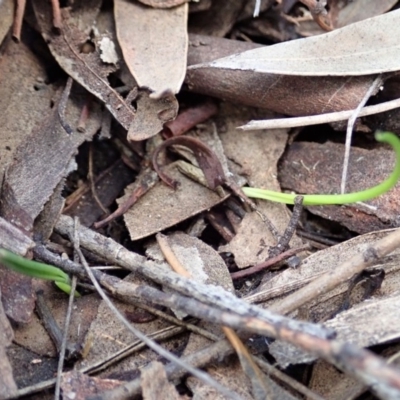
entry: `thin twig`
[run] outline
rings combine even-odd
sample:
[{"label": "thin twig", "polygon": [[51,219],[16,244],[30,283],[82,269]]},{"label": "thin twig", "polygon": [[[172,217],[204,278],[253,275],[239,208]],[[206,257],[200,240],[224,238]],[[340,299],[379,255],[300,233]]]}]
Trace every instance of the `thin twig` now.
[{"label": "thin twig", "polygon": [[370,98],[382,83],[381,75],[379,75],[373,82],[355,110],[351,116],[348,121],[346,133],[345,152],[344,158],[342,175],[341,184],[341,193],[343,194],[345,193],[345,189],[348,171],[348,167],[349,161],[351,144],[353,128],[356,121],[362,109]]},{"label": "thin twig", "polygon": [[75,294],[77,280],[76,276],[73,275],[71,285],[71,292],[69,296],[69,299],[67,312],[64,326],[63,337],[61,344],[61,348],[59,354],[59,358],[57,370],[57,376],[56,381],[55,394],[54,398],[57,400],[60,398],[61,386],[61,379],[62,375],[65,356],[67,346],[68,336],[69,327],[71,318],[74,296],[74,292]]},{"label": "thin twig", "polygon": [[283,234],[279,239],[277,245],[271,248],[269,252],[269,256],[273,257],[279,254],[284,251],[289,247],[289,243],[293,236],[299,222],[303,208],[302,206],[303,200],[303,196],[300,195],[295,197],[293,211],[289,222]]},{"label": "thin twig", "polygon": [[[144,342],[151,349],[163,357],[185,369],[193,375],[205,383],[211,386],[226,396],[233,399],[240,399],[240,397],[234,392],[223,386],[204,372],[192,367],[162,347],[131,325],[110,300],[97,281],[92,272],[80,248],[76,248],[76,250],[86,271],[97,291],[107,305],[130,332]],[[130,398],[129,396],[127,397],[122,397],[119,399],[126,398]]]},{"label": "thin twig", "polygon": [[71,127],[65,119],[65,112],[70,94],[73,82],[73,79],[70,77],[68,77],[65,88],[64,88],[60,101],[59,101],[57,110],[58,112],[60,123],[64,129],[68,134],[72,134],[73,133],[73,129]]},{"label": "thin twig", "polygon": [[116,210],[105,218],[99,221],[94,224],[94,228],[98,229],[104,226],[113,220],[124,214],[145,194],[156,184],[159,180],[157,173],[152,170],[148,168],[142,171],[137,177],[131,192],[127,199],[126,199],[120,204]]},{"label": "thin twig", "polygon": [[89,149],[88,171],[88,176],[90,184],[92,195],[94,199],[99,207],[104,213],[106,215],[110,214],[109,213],[109,212],[104,206],[98,196],[97,191],[95,185],[95,180],[93,170],[93,163],[94,165],[93,158],[93,145],[91,142]]},{"label": "thin twig", "polygon": [[340,284],[350,279],[361,271],[377,262],[383,256],[390,253],[400,246],[400,229],[397,230],[369,246],[362,254],[357,254],[331,271],[324,274],[296,292],[284,298],[282,301],[271,306],[270,310],[282,314],[286,314],[300,307],[309,301],[318,296],[331,290]]},{"label": "thin twig", "polygon": [[[285,118],[265,120],[253,120],[246,124],[237,128],[238,129],[246,131],[252,130],[273,129],[277,129],[298,127],[321,124],[346,120],[351,117],[355,110],[349,110],[347,111],[343,111],[317,115],[300,117]],[[360,117],[377,114],[398,108],[400,107],[400,98],[375,105],[365,107],[360,111],[359,116]]]},{"label": "thin twig", "polygon": [[156,236],[157,242],[164,257],[168,263],[176,273],[180,274],[180,275],[188,278],[192,278],[191,274],[187,270],[180,262],[177,258],[170,245],[166,236],[159,233]]}]

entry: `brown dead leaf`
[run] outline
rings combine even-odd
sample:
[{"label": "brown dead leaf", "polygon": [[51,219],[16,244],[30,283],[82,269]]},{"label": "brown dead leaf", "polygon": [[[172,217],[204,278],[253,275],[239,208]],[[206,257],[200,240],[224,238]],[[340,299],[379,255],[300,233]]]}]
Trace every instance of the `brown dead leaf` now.
[{"label": "brown dead leaf", "polygon": [[229,2],[223,1],[213,1],[210,8],[204,12],[199,12],[192,16],[190,20],[189,31],[190,33],[206,35],[212,36],[223,37],[230,31],[247,2],[246,0],[230,0]]},{"label": "brown dead leaf", "polygon": [[[108,357],[135,343],[139,345],[140,343],[125,326],[115,315],[102,300],[98,309],[96,317],[93,321],[86,336],[86,343],[89,351],[86,357],[78,363],[78,367],[85,367]],[[152,350],[146,349],[138,353],[132,354],[116,364],[111,366],[100,374],[101,377],[106,377],[116,379],[126,379],[127,375],[131,379],[138,375],[138,369],[146,365],[150,362],[158,359],[158,355]],[[130,322],[134,326],[146,335],[150,335],[166,328],[170,327],[170,323],[160,319],[153,319],[147,322],[136,321],[136,313],[139,308],[116,300],[112,300],[121,313],[123,313]],[[186,339],[181,337],[174,337],[162,346],[169,351],[174,352],[185,344]],[[145,281],[136,274],[131,274],[123,280],[126,282],[132,282],[139,285],[148,285],[148,281]]]},{"label": "brown dead leaf", "polygon": [[47,76],[45,69],[39,60],[24,43],[17,44],[9,38],[3,45],[3,50],[0,60],[0,109],[4,111],[0,113],[0,126],[2,127],[0,153],[0,184],[2,181],[4,172],[9,163],[12,161],[13,153],[22,140],[26,138],[37,123],[42,120],[50,108],[50,104],[55,92],[54,87],[45,83]]},{"label": "brown dead leaf", "polygon": [[365,385],[353,378],[343,373],[327,362],[323,360],[318,360],[312,368],[312,375],[310,381],[310,389],[317,393],[324,398],[332,400],[354,399],[361,395],[365,390]]},{"label": "brown dead leaf", "polygon": [[35,303],[35,297],[32,284],[32,278],[10,270],[0,264],[0,288],[2,295],[2,301],[5,312],[9,318],[16,322],[25,324],[31,321],[33,311]]},{"label": "brown dead leaf", "polygon": [[168,399],[174,400],[178,400],[182,398],[178,393],[173,385],[168,381],[166,373],[163,364],[157,361],[152,361],[147,367],[142,370],[141,377],[142,394],[144,400],[158,400],[163,398]]},{"label": "brown dead leaf", "polygon": [[[12,328],[5,314],[5,313],[2,305],[0,301],[0,386],[1,390],[0,395],[0,399],[8,397],[14,396],[17,390],[17,387],[13,377],[12,369],[9,360],[7,356],[6,349],[11,343],[14,337]],[[0,291],[0,299],[1,297],[1,289]]]},{"label": "brown dead leaf", "polygon": [[135,141],[139,141],[147,139],[159,133],[163,128],[164,123],[173,120],[176,116],[178,112],[179,104],[175,96],[171,94],[156,99],[152,97],[147,90],[141,90],[135,100],[137,107],[136,115],[131,124],[128,131],[128,140]]},{"label": "brown dead leaf", "polygon": [[[15,342],[38,355],[45,357],[57,357],[58,353],[54,343],[45,329],[41,320],[35,313],[32,318],[29,324],[20,325],[15,330]],[[93,320],[96,316],[100,301],[98,297],[92,294],[83,296],[74,300],[74,308],[72,312],[68,338],[68,342],[83,348],[85,336]],[[67,308],[66,295],[56,288],[52,282],[47,282],[36,280],[34,282],[34,290],[44,290],[43,299],[58,325],[61,331],[64,327]]]},{"label": "brown dead leaf", "polygon": [[58,219],[61,214],[65,204],[65,200],[62,194],[64,189],[65,181],[66,180],[62,179],[57,186],[54,191],[50,198],[46,203],[41,213],[39,214],[34,223],[34,232],[33,237],[40,238],[42,243],[46,243],[49,239],[53,232],[54,226]]},{"label": "brown dead leaf", "polygon": [[[300,193],[339,193],[342,170],[342,162],[344,155],[344,145],[327,142],[323,144],[308,142],[294,142],[288,149],[282,160],[279,177],[282,187]],[[329,219],[337,221],[353,231],[363,233],[400,226],[400,221],[398,217],[398,210],[400,206],[400,185],[396,185],[392,190],[366,203],[368,205],[356,204],[339,207],[335,206],[325,207],[309,207],[310,211]],[[362,190],[375,185],[384,180],[392,171],[395,160],[394,152],[383,147],[370,150],[353,147],[351,154],[347,184],[347,191],[350,192]]]},{"label": "brown dead leaf", "polygon": [[[194,70],[189,69],[186,76],[185,81],[191,91],[250,106],[265,108],[276,112],[294,116],[301,115],[308,115],[352,109],[356,108],[373,82],[374,76],[350,77],[308,77],[258,73],[254,71],[229,70],[221,68],[202,68]],[[242,42],[196,35],[191,35],[188,58],[188,65],[198,64],[208,62],[217,58],[259,47],[258,45]]]},{"label": "brown dead leaf", "polygon": [[[56,106],[43,119],[42,125],[37,128],[19,145],[14,154],[13,161],[8,170],[3,186],[1,209],[3,216],[28,232],[32,230],[33,221],[38,215],[60,181],[70,172],[69,165],[71,159],[76,153],[79,146],[86,140],[90,140],[100,127],[101,115],[98,108],[92,107],[89,120],[87,121],[85,134],[75,132],[69,135],[65,132],[60,123]],[[85,98],[78,95],[79,91],[74,97],[74,101],[69,101],[66,113],[66,118],[72,126],[74,121],[78,121]]]},{"label": "brown dead leaf", "polygon": [[187,21],[188,7],[187,3],[168,9],[157,9],[144,6],[139,3],[125,0],[116,0],[114,4],[114,11],[118,40],[122,50],[126,64],[140,87],[150,90],[153,98],[160,98],[166,93],[178,94],[186,71],[187,47]]},{"label": "brown dead leaf", "polygon": [[397,0],[382,0],[378,1],[372,0],[365,0],[361,1],[355,1],[347,2],[346,6],[341,9],[338,15],[337,22],[334,26],[339,28],[360,21],[373,17],[380,15],[390,10],[397,2]]},{"label": "brown dead leaf", "polygon": [[[225,199],[220,197],[216,193],[181,174],[176,168],[176,163],[172,163],[164,169],[172,178],[178,180],[180,184],[176,190],[168,187],[163,183],[159,182],[124,215],[124,220],[133,241],[146,237],[172,226],[213,206],[221,202]],[[135,186],[129,185],[126,189],[126,195],[118,200],[118,204],[122,204]],[[196,202],[192,202],[195,197]]]},{"label": "brown dead leaf", "polygon": [[40,27],[41,33],[54,57],[62,68],[75,80],[104,103],[112,114],[122,126],[128,129],[135,115],[133,108],[129,106],[119,94],[109,85],[107,78],[110,73],[115,71],[116,67],[110,64],[104,63],[101,59],[100,51],[96,49],[92,52],[84,53],[83,48],[85,44],[90,43],[94,46],[88,33],[79,28],[79,22],[82,18],[83,12],[88,13],[84,20],[89,21],[85,26],[85,31],[93,23],[98,11],[95,7],[79,8],[74,12],[69,12],[66,8],[62,9],[64,28],[62,34],[56,36],[52,30],[52,25],[51,8],[50,3],[39,1],[33,1],[34,9],[36,17]]},{"label": "brown dead leaf", "polygon": [[85,400],[96,395],[100,395],[104,392],[112,389],[122,384],[124,382],[113,379],[103,379],[95,377],[91,377],[75,370],[61,374],[62,376],[61,387],[64,398],[72,398],[75,400]]},{"label": "brown dead leaf", "polygon": [[[200,282],[220,286],[230,292],[234,292],[234,289],[227,266],[217,251],[199,239],[188,235],[182,232],[176,232],[167,236],[168,242],[174,254],[180,263],[194,279]],[[163,260],[162,254],[158,252],[157,259]],[[151,254],[154,258],[157,254],[152,252]]]},{"label": "brown dead leaf", "polygon": [[[1,213],[6,220],[12,221],[14,225],[25,233],[32,232],[34,220],[39,214],[59,183],[70,171],[70,163],[78,148],[86,140],[90,140],[100,127],[101,115],[98,109],[92,107],[90,117],[87,122],[85,134],[73,132],[70,136],[65,132],[60,123],[57,107],[48,110],[47,115],[43,116],[43,123],[39,126],[20,143],[13,155],[13,162],[9,167],[3,183],[3,188],[1,196]],[[2,269],[1,285],[3,293],[3,304],[7,313],[13,320],[26,323],[30,320],[34,305],[34,295],[30,278],[11,271]],[[74,102],[69,102],[65,116],[68,121],[78,121],[86,96],[74,96]]]},{"label": "brown dead leaf", "polygon": [[1,17],[0,22],[0,43],[2,43],[5,37],[9,31],[13,23],[14,11],[14,6],[15,2],[12,0],[4,0],[0,5],[0,13]]}]

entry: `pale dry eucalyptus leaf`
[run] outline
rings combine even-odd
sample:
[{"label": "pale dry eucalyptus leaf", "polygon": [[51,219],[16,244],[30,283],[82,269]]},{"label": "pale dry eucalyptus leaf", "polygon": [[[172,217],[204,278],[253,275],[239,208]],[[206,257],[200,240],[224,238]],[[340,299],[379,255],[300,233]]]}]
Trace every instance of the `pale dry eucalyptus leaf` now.
[{"label": "pale dry eucalyptus leaf", "polygon": [[207,67],[240,70],[248,70],[266,73],[271,73],[289,75],[314,76],[353,76],[374,74],[400,70],[400,45],[398,41],[400,26],[400,9],[391,12],[355,23],[322,35],[287,42],[252,50],[210,62],[189,67],[189,69],[198,69]]},{"label": "pale dry eucalyptus leaf", "polygon": [[0,153],[0,185],[3,178],[4,171],[12,160],[16,148],[30,133],[33,128],[50,109],[51,100],[55,94],[55,88],[45,83],[47,76],[45,68],[38,59],[24,43],[17,44],[9,38],[3,45],[3,51],[0,60],[0,111],[1,140]]},{"label": "pale dry eucalyptus leaf", "polygon": [[165,369],[162,363],[158,361],[152,361],[147,367],[142,370],[141,375],[141,381],[143,400],[155,400],[163,398],[173,400],[180,400],[182,399],[176,390],[175,386],[168,380]]},{"label": "pale dry eucalyptus leaf", "polygon": [[3,40],[12,26],[14,13],[14,3],[16,3],[12,0],[5,0],[1,2],[0,3],[0,13],[1,17],[0,22],[0,43],[4,41]]},{"label": "pale dry eucalyptus leaf", "polygon": [[67,398],[77,400],[84,400],[94,396],[101,396],[104,392],[115,388],[123,383],[123,381],[112,379],[102,379],[97,377],[93,377],[75,370],[70,371],[62,374],[61,387],[63,398]]},{"label": "pale dry eucalyptus leaf", "polygon": [[345,7],[339,11],[336,27],[341,27],[379,15],[384,13],[390,10],[399,0],[382,0],[378,1],[374,0],[355,0],[347,3]]},{"label": "pale dry eucalyptus leaf", "polygon": [[185,3],[187,3],[191,0],[137,0],[141,3],[155,8],[170,8],[178,6]]},{"label": "pale dry eucalyptus leaf", "polygon": [[126,64],[140,87],[151,91],[154,97],[161,97],[165,93],[178,93],[184,80],[186,71],[187,49],[188,45],[187,28],[188,4],[186,3],[170,9],[157,9],[146,6],[139,3],[125,0],[116,0],[114,4],[114,12],[118,39]]},{"label": "pale dry eucalyptus leaf", "polygon": [[91,28],[98,13],[97,7],[89,8],[86,7],[82,9],[78,7],[72,9],[62,8],[62,14],[64,27],[60,35],[54,34],[52,23],[52,13],[50,3],[39,1],[34,1],[33,6],[35,14],[42,36],[46,41],[53,56],[64,71],[92,94],[102,101],[117,121],[126,129],[128,129],[135,115],[134,109],[126,103],[124,99],[111,87],[108,81],[108,75],[117,70],[116,66],[102,61],[99,48],[95,48],[93,52],[85,52],[81,50],[90,42],[93,46],[92,39],[86,29],[80,30],[81,20],[86,21],[85,28]]}]

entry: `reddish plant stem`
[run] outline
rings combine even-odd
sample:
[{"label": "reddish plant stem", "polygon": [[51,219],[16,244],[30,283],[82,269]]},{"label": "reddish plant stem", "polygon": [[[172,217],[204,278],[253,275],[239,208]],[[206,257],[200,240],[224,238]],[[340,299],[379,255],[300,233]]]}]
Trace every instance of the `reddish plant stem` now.
[{"label": "reddish plant stem", "polygon": [[12,35],[12,37],[17,43],[20,42],[21,31],[24,13],[25,12],[26,0],[17,0],[16,3],[16,7],[13,26]]},{"label": "reddish plant stem", "polygon": [[164,134],[167,139],[174,136],[179,136],[185,133],[191,129],[198,124],[205,121],[217,113],[218,109],[215,103],[210,101],[204,103],[195,107],[189,108],[183,111],[179,114],[175,120],[169,122],[164,125]]},{"label": "reddish plant stem", "polygon": [[59,0],[51,0],[53,16],[53,26],[59,34],[60,31],[61,33],[62,25],[62,21],[60,7]]},{"label": "reddish plant stem", "polygon": [[310,249],[310,245],[309,244],[296,248],[290,249],[274,257],[270,258],[263,262],[252,267],[237,272],[231,273],[231,277],[233,280],[243,278],[252,275],[261,271],[298,253]]}]

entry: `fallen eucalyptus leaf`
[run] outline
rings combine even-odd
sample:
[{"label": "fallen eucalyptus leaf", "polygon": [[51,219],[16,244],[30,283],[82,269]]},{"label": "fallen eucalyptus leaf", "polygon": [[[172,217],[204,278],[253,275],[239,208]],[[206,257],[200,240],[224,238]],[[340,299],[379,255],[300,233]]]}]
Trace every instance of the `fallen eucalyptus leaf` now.
[{"label": "fallen eucalyptus leaf", "polygon": [[215,68],[220,68],[238,70],[248,70],[265,73],[308,76],[353,76],[374,74],[400,70],[400,59],[399,55],[400,45],[398,38],[400,31],[399,19],[400,15],[400,10],[396,10],[389,13],[361,21],[322,35],[287,42],[271,46],[267,46],[224,58],[205,64],[193,65],[188,69]]},{"label": "fallen eucalyptus leaf", "polygon": [[155,98],[161,97],[164,93],[168,92],[176,94],[180,89],[185,76],[188,40],[187,33],[187,23],[188,7],[186,3],[170,9],[157,9],[145,6],[139,3],[125,0],[116,0],[114,4],[114,12],[118,39],[126,64],[140,87],[149,89]]}]

